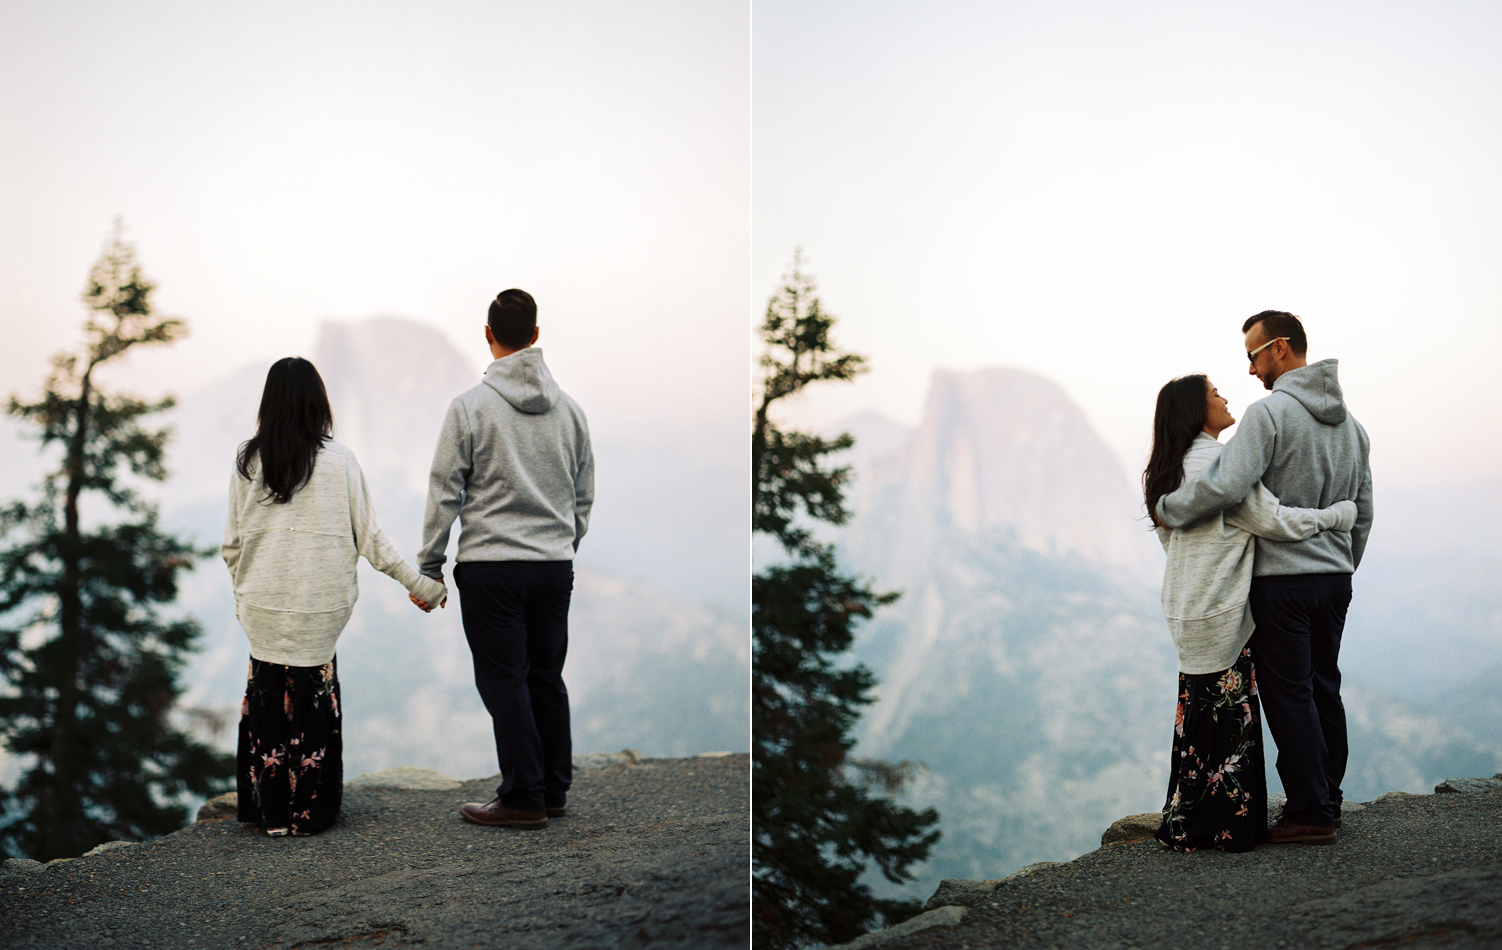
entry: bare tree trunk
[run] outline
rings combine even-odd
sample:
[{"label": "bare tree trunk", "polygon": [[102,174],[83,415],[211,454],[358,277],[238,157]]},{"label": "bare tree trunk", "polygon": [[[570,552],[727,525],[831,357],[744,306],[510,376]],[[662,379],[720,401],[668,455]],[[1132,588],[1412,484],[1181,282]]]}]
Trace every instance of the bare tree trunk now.
[{"label": "bare tree trunk", "polygon": [[85,454],[90,418],[92,361],[83,374],[74,414],[74,427],[66,458],[68,480],[64,503],[64,531],[59,553],[63,568],[58,592],[60,625],[59,638],[62,668],[58,681],[58,694],[50,747],[51,777],[42,850],[48,857],[73,856],[81,853],[84,834],[79,766],[85,759],[79,746],[77,712],[80,696],[80,658],[85,655],[86,637],[81,590],[81,567],[79,499],[84,483]]}]

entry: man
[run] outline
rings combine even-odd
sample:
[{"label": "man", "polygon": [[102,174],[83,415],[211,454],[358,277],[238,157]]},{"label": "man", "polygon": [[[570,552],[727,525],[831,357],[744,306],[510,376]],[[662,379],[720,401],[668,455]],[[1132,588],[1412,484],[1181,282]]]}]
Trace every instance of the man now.
[{"label": "man", "polygon": [[418,569],[439,581],[454,517],[460,518],[460,536],[454,572],[466,638],[472,651],[477,688],[491,716],[502,782],[490,804],[466,803],[459,809],[466,820],[479,824],[523,828],[545,828],[548,818],[563,816],[571,780],[571,740],[567,691],[561,676],[567,649],[567,617],[573,581],[572,560],[587,527],[593,496],[593,461],[586,419],[578,405],[558,388],[542,358],[534,299],[523,290],[504,290],[490,305],[484,336],[494,359],[480,384],[456,397],[448,411],[433,459]]},{"label": "man", "polygon": [[1277,768],[1288,797],[1281,818],[1268,830],[1271,843],[1333,841],[1340,821],[1341,788],[1348,752],[1345,714],[1340,695],[1339,648],[1351,592],[1351,576],[1359,566],[1374,516],[1367,433],[1346,409],[1333,358],[1308,365],[1306,334],[1295,314],[1263,310],[1242,325],[1250,370],[1272,394],[1248,407],[1233,438],[1207,471],[1160,500],[1157,511],[1164,523],[1175,528],[1239,502],[1259,479],[1287,506],[1319,508],[1354,499],[1359,511],[1351,532],[1326,531],[1299,543],[1257,539],[1250,603],[1256,628],[1250,642],[1264,715],[1278,747]]}]

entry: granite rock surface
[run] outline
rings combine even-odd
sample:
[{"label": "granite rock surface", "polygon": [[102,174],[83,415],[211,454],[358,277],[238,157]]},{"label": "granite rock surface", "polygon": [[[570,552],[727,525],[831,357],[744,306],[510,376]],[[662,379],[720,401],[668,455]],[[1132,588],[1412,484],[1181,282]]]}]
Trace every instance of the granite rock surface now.
[{"label": "granite rock surface", "polygon": [[457,783],[455,788],[401,789],[386,781],[348,787],[340,821],[317,837],[273,839],[230,818],[206,821],[155,841],[46,865],[8,860],[0,874],[0,947],[19,948],[310,948],[321,947],[530,948],[620,946],[707,948],[746,946],[749,933],[749,755],[739,754],[676,759],[622,759],[576,773],[566,816],[535,832],[475,826],[459,819],[459,803],[490,800],[500,776]]},{"label": "granite rock surface", "polygon": [[[1502,948],[1502,789],[1490,779],[1449,779],[1433,795],[1387,794],[1361,808],[1350,802],[1335,843],[1327,845],[1263,845],[1244,855],[1219,852],[1174,853],[1149,840],[1121,841],[1068,862],[1034,867],[1002,879],[983,881],[945,880],[912,925],[868,934],[846,947],[889,950],[965,950],[1060,947],[1075,950],[1118,950],[1175,946],[1298,948]],[[939,916],[946,908],[965,908],[964,915]],[[1140,815],[1122,822],[1144,825]]]}]

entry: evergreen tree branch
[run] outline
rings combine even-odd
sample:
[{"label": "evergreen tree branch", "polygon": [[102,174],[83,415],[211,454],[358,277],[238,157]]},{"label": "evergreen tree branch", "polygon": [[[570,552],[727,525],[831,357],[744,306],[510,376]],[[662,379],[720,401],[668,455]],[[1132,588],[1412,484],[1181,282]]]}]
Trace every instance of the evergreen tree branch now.
[{"label": "evergreen tree branch", "polygon": [[[169,718],[180,691],[176,678],[200,631],[192,620],[164,620],[157,610],[176,599],[178,574],[209,553],[160,530],[154,506],[121,480],[125,473],[151,481],[164,481],[167,431],[143,428],[142,418],[172,406],[171,398],[151,402],[101,391],[94,383],[94,369],[139,344],[172,342],[185,332],[182,320],[154,317],[149,299],[154,286],[143,277],[118,222],[113,238],[91,272],[83,298],[92,313],[85,327],[85,352],[57,355],[41,396],[30,403],[10,396],[6,411],[30,425],[40,446],[60,445],[64,453],[57,468],[45,476],[36,502],[12,501],[0,510],[0,738],[11,753],[35,758],[13,789],[0,790],[0,846],[10,854],[69,858],[111,838],[142,839],[176,830],[187,820],[183,797],[222,788],[232,771],[232,759],[175,728]],[[79,504],[85,495],[96,495],[125,516],[100,525],[85,525]]]},{"label": "evergreen tree branch", "polygon": [[871,704],[875,677],[867,668],[841,659],[853,644],[856,625],[899,597],[897,592],[877,593],[865,582],[840,572],[831,546],[814,539],[812,522],[841,525],[850,517],[843,500],[850,467],[828,467],[827,458],[855,444],[848,433],[829,438],[779,428],[771,414],[775,405],[819,381],[848,381],[867,368],[863,357],[837,351],[830,336],[835,319],[825,312],[797,251],[791,269],[768,306],[762,325],[761,392],[752,415],[753,531],[774,537],[792,560],[756,573],[752,579],[753,671],[753,941],[757,947],[781,948],[849,942],[875,923],[894,923],[919,911],[918,901],[878,900],[860,878],[871,867],[897,885],[912,879],[911,866],[925,859],[939,835],[935,810],[914,811],[892,800],[913,773],[913,767],[852,758],[852,731],[864,706]]}]

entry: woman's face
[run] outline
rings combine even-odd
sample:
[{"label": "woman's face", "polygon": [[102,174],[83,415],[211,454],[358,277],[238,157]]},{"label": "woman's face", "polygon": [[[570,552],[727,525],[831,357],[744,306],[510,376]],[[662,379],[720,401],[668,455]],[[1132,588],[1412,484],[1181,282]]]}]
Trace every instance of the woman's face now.
[{"label": "woman's face", "polygon": [[1236,419],[1229,411],[1227,400],[1219,395],[1217,390],[1207,378],[1206,386],[1207,398],[1206,422],[1203,430],[1217,439],[1221,432],[1235,424]]}]

